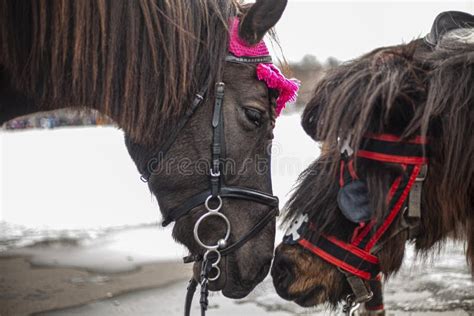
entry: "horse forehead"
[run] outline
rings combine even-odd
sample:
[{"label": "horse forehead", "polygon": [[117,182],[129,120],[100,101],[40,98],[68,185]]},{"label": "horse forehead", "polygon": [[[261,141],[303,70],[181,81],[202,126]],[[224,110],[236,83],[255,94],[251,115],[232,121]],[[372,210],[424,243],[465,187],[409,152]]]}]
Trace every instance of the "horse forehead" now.
[{"label": "horse forehead", "polygon": [[256,68],[257,64],[245,64],[229,62],[226,62],[224,68],[224,79],[234,79],[250,81],[253,80],[257,80],[256,72]]},{"label": "horse forehead", "polygon": [[256,73],[256,65],[244,65],[234,64],[228,63],[230,64],[226,64],[224,72],[224,81],[227,85],[233,89],[240,91],[245,92],[245,94],[258,94],[258,96],[267,95],[267,88],[264,82],[258,80]]}]

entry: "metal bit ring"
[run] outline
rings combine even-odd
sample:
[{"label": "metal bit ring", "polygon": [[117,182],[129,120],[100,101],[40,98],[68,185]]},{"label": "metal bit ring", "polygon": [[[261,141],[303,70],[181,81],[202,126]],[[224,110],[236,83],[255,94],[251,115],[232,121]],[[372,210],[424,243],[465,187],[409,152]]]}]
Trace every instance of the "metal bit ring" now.
[{"label": "metal bit ring", "polygon": [[216,275],[213,277],[209,277],[208,280],[212,282],[212,281],[216,281],[220,276],[221,272],[220,268],[217,266],[213,266],[211,270],[211,272],[213,268],[214,269],[216,270]]},{"label": "metal bit ring", "polygon": [[[218,212],[221,208],[223,203],[222,199],[219,195],[216,197],[212,197],[214,196],[210,195],[206,198],[205,203],[205,205],[206,209],[210,212]],[[218,198],[217,199],[219,203],[217,207],[213,209],[209,205],[210,200],[214,198]]]},{"label": "metal bit ring", "polygon": [[194,232],[194,237],[197,243],[202,247],[208,250],[215,250],[219,249],[219,242],[215,245],[210,246],[203,243],[199,237],[199,235],[198,230],[200,225],[204,220],[205,219],[212,216],[216,216],[221,218],[225,221],[226,225],[226,233],[224,238],[222,240],[227,241],[230,236],[231,228],[230,222],[227,217],[223,214],[218,212],[208,212],[200,217],[195,224],[193,234]]},{"label": "metal bit ring", "polygon": [[217,254],[217,258],[215,262],[211,263],[212,268],[213,267],[216,267],[219,263],[221,259],[221,253],[217,250],[207,250],[204,255],[203,258],[204,262],[205,261],[208,259],[208,255],[211,253],[215,253]]}]

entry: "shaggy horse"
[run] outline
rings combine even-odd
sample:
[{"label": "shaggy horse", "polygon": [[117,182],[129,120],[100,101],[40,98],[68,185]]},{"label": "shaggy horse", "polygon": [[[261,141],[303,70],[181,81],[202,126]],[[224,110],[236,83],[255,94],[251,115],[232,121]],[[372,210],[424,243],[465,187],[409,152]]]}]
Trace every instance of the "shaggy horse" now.
[{"label": "shaggy horse", "polygon": [[369,283],[375,283],[381,272],[386,277],[398,271],[402,263],[407,239],[412,240],[418,252],[424,254],[436,246],[440,246],[449,238],[463,240],[467,243],[466,258],[474,272],[474,16],[460,12],[445,12],[438,16],[428,37],[402,45],[379,48],[361,57],[330,70],[317,85],[313,97],[305,109],[302,120],[305,131],[315,140],[325,144],[324,153],[300,176],[299,185],[288,203],[286,219],[293,222],[283,243],[277,247],[272,273],[274,285],[280,296],[304,306],[328,303],[334,306],[349,295],[352,301],[359,302],[370,300]]},{"label": "shaggy horse", "polygon": [[[270,169],[257,168],[257,163],[268,166],[277,97],[266,81],[257,79],[256,68],[262,60],[235,56],[228,63],[230,31],[238,32],[240,45],[248,48],[257,47],[268,30],[277,23],[286,5],[286,0],[260,0],[252,5],[242,6],[237,1],[189,0],[164,1],[160,0],[90,0],[81,1],[59,0],[18,1],[2,0],[0,6],[0,124],[21,115],[69,107],[95,109],[113,119],[125,133],[130,152],[140,171],[146,174],[150,190],[156,195],[163,215],[170,221],[170,212],[183,204],[194,195],[209,189],[209,177],[213,178],[216,190],[211,196],[217,200],[221,184],[229,186],[223,198],[221,213],[227,217],[232,228],[227,243],[231,244],[245,237],[249,232],[253,234],[220,262],[221,277],[210,285],[211,290],[221,290],[225,296],[238,298],[246,296],[268,273],[273,255],[277,199],[271,195]],[[200,202],[177,219],[172,235],[195,255],[203,254],[204,250],[193,237],[193,224],[207,209]],[[225,133],[220,134],[226,155],[217,156],[217,168],[223,167],[220,157],[230,159],[236,172],[222,172],[221,176],[209,175],[209,167],[200,168],[199,161],[210,166],[213,131],[225,123]],[[205,243],[213,243],[222,238],[226,227],[220,219],[212,218],[201,225],[200,239]],[[217,82],[225,83],[225,97],[214,88]],[[155,154],[165,156],[151,168],[147,162],[154,161]],[[241,195],[236,185],[243,186],[248,197]],[[241,19],[237,29],[232,29],[236,18]],[[213,113],[221,113],[217,121],[213,120]],[[266,221],[254,230],[263,217]],[[269,63],[267,55],[262,62]]]}]

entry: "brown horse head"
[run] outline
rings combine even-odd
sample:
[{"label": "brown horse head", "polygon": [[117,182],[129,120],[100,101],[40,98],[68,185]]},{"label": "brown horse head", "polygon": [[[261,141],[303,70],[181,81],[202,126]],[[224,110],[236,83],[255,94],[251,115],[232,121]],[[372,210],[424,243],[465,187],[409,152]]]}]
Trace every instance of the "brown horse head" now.
[{"label": "brown horse head", "polygon": [[[233,54],[225,58],[229,61],[222,65],[222,74],[214,77],[224,84],[224,90],[221,114],[216,114],[219,97],[217,87],[196,91],[199,95],[190,104],[200,103],[195,110],[189,113],[171,136],[172,143],[142,144],[127,138],[129,152],[142,174],[147,174],[149,188],[155,194],[164,218],[163,226],[175,221],[172,236],[179,242],[186,246],[191,254],[190,258],[197,261],[194,266],[194,278],[199,281],[202,265],[202,257],[206,252],[199,240],[206,245],[218,245],[230,231],[230,236],[223,247],[223,253],[230,247],[238,243],[234,250],[223,256],[218,265],[219,277],[208,284],[211,290],[221,290],[226,297],[243,298],[268,274],[273,256],[275,229],[275,216],[278,212],[277,198],[271,195],[272,189],[270,173],[270,152],[276,115],[277,91],[270,88],[256,76],[261,57],[243,57]],[[245,40],[249,46],[259,45],[264,35],[281,17],[287,1],[257,1],[254,5],[242,7],[238,32],[240,40]],[[229,223],[223,217],[211,216],[196,229],[196,224],[210,211],[204,199],[212,196],[213,182],[218,178],[221,192],[218,199],[211,198],[211,209],[215,207],[228,219]],[[252,197],[245,195],[237,196],[235,192],[225,193],[226,188],[251,190],[257,193]],[[216,151],[219,155],[220,167],[217,177],[212,177]],[[218,270],[212,270],[213,275]]]},{"label": "brown horse head", "polygon": [[[172,210],[187,204],[195,194],[209,190],[211,161],[219,150],[220,186],[247,188],[245,199],[232,191],[226,192],[220,212],[229,220],[231,228],[227,246],[247,235],[260,222],[265,223],[247,240],[219,262],[221,277],[209,285],[212,290],[221,290],[228,297],[244,297],[268,274],[274,246],[276,203],[262,203],[261,192],[271,196],[270,158],[269,154],[278,95],[257,77],[256,68],[260,61],[244,62],[237,57],[226,63],[229,52],[229,32],[236,17],[240,18],[240,45],[247,45],[250,51],[279,20],[286,6],[287,0],[258,0],[253,4],[242,6],[239,1],[189,0],[162,1],[158,0],[129,1],[115,0],[87,1],[0,1],[0,123],[19,115],[68,107],[86,107],[95,109],[113,119],[126,135],[130,154],[141,172],[149,171],[148,186],[157,197],[161,212],[168,219]],[[204,204],[199,202],[178,218],[173,228],[173,235],[177,241],[185,245],[193,255],[203,255],[204,249],[194,240],[193,227],[206,210]],[[199,235],[205,244],[214,244],[224,237],[226,223],[217,216],[201,223]],[[226,85],[220,112],[220,148],[211,147],[215,132],[215,104],[219,94],[214,87],[218,81]],[[173,140],[159,164],[148,170],[149,162],[171,138]]]},{"label": "brown horse head", "polygon": [[[302,123],[306,132],[314,139],[325,144],[325,151],[300,177],[299,185],[288,203],[286,219],[293,222],[287,240],[277,248],[272,273],[275,287],[280,296],[304,306],[310,306],[325,303],[336,304],[354,291],[347,277],[356,276],[364,282],[376,278],[379,272],[388,275],[397,271],[402,263],[407,239],[413,239],[417,250],[422,253],[452,237],[467,241],[467,261],[474,266],[474,149],[474,16],[459,12],[445,12],[437,18],[430,36],[403,45],[379,48],[368,54],[333,69],[318,83],[312,98],[304,111]],[[419,172],[424,166],[429,168],[420,190],[419,206],[421,217],[410,217],[411,201],[415,183],[421,180]]]}]

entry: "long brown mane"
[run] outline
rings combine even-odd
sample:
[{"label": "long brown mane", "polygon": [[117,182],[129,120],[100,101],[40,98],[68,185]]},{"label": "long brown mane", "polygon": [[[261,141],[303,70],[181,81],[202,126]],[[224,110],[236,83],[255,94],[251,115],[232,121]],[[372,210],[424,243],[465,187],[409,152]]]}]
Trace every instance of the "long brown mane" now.
[{"label": "long brown mane", "polygon": [[110,116],[135,140],[144,143],[159,142],[158,138],[166,137],[165,133],[156,132],[170,130],[187,108],[194,93],[213,85],[214,78],[220,74],[227,48],[227,25],[230,17],[238,14],[239,6],[235,1],[184,0],[166,1],[144,0],[138,1],[116,0],[78,1],[60,0],[17,1],[1,0],[0,6],[0,69],[6,72],[14,89],[23,92],[43,109],[78,106],[93,107]]},{"label": "long brown mane", "polygon": [[[302,123],[307,133],[315,139],[327,145],[326,152],[301,175],[298,186],[288,204],[286,220],[290,220],[302,212],[309,212],[312,220],[321,231],[347,240],[356,226],[343,218],[337,206],[336,197],[338,187],[335,174],[340,160],[339,142],[352,134],[351,147],[356,150],[360,147],[363,135],[367,133],[391,133],[407,138],[417,135],[427,135],[430,140],[429,154],[430,167],[423,194],[421,234],[416,241],[417,249],[424,251],[449,237],[467,238],[467,257],[474,271],[474,64],[474,43],[446,35],[433,49],[420,40],[399,46],[380,48],[366,55],[330,70],[317,86],[312,99],[307,106],[303,115]],[[365,175],[372,207],[375,211],[375,220],[381,220],[385,209],[385,199],[390,183],[403,171],[395,165],[359,160],[356,165],[357,172]],[[386,272],[391,272],[400,268],[403,248],[398,246],[405,241],[406,235],[402,234],[393,239],[380,254],[381,265]]]}]

